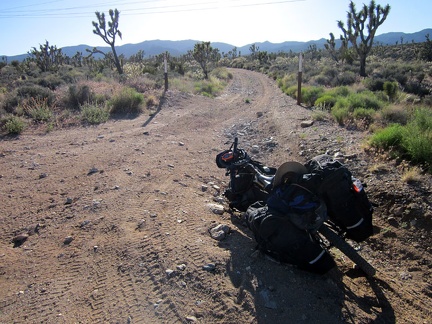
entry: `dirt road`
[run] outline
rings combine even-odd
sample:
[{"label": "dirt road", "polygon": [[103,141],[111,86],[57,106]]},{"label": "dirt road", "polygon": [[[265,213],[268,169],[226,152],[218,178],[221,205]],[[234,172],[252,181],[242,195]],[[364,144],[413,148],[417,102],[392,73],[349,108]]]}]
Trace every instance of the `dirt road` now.
[{"label": "dirt road", "polygon": [[[408,280],[392,275],[404,270],[401,262],[399,270],[386,268],[393,263],[378,262],[382,251],[388,248],[378,235],[363,252],[382,274],[379,280],[369,280],[359,275],[350,275],[351,262],[336,254],[340,272],[324,276],[311,275],[287,265],[277,264],[256,253],[251,234],[239,218],[226,212],[220,215],[210,209],[228,181],[223,170],[216,168],[215,156],[235,134],[247,146],[258,145],[256,157],[275,166],[288,159],[304,161],[314,145],[333,145],[322,140],[322,136],[342,136],[345,148],[363,156],[360,147],[361,133],[347,131],[329,123],[305,130],[300,127],[300,121],[310,118],[310,111],[301,107],[278,90],[274,82],[262,74],[241,70],[232,70],[234,77],[223,95],[214,99],[168,91],[159,112],[151,117],[144,115],[134,119],[112,121],[96,127],[64,129],[45,134],[29,131],[15,138],[1,138],[0,154],[0,323],[307,323],[393,323],[428,323],[431,309],[430,249],[420,250],[424,263],[418,266],[421,272],[407,272]],[[225,239],[218,241],[209,236],[209,229],[221,223],[232,229]]]}]

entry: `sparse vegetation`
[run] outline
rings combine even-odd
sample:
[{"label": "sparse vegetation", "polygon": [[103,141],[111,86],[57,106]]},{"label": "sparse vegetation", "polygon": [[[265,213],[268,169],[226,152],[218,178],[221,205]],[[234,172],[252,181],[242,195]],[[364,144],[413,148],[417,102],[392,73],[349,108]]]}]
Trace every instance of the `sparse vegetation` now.
[{"label": "sparse vegetation", "polygon": [[83,121],[89,124],[99,124],[107,122],[109,118],[110,114],[108,109],[107,109],[103,106],[96,105],[94,104],[87,103],[82,106],[81,107],[81,117]]},{"label": "sparse vegetation", "polygon": [[119,115],[130,114],[134,115],[138,114],[142,112],[142,105],[144,102],[144,96],[132,88],[124,87],[119,93],[113,96],[109,102],[110,110],[111,115]]},{"label": "sparse vegetation", "polygon": [[26,122],[20,117],[13,115],[9,115],[11,116],[8,116],[2,121],[3,125],[3,129],[9,134],[19,134],[24,130],[26,126]]}]

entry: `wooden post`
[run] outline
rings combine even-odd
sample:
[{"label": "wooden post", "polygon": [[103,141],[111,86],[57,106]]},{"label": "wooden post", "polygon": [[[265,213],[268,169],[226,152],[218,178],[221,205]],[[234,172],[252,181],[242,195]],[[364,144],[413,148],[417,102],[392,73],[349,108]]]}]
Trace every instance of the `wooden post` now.
[{"label": "wooden post", "polygon": [[168,81],[167,64],[167,56],[165,52],[164,57],[164,71],[165,87],[165,91],[169,90],[168,89]]},{"label": "wooden post", "polygon": [[302,100],[301,96],[301,92],[302,74],[302,66],[303,56],[301,52],[299,55],[299,63],[298,80],[298,86],[297,101],[297,105],[301,105],[301,100]]}]

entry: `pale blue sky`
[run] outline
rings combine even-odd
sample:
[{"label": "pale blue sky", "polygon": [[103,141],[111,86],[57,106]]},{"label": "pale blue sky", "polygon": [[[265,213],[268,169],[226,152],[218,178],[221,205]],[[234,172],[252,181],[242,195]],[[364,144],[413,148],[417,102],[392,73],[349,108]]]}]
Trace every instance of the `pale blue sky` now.
[{"label": "pale blue sky", "polygon": [[[108,16],[108,10],[117,8],[120,12],[119,28],[124,37],[115,44],[120,45],[158,39],[167,40],[180,40],[191,39],[199,41],[223,42],[238,46],[267,41],[278,43],[286,41],[306,41],[329,37],[329,33],[333,32],[337,38],[341,34],[337,26],[337,19],[345,22],[349,1],[343,0],[168,0],[0,0],[0,55],[15,55],[27,53],[33,47],[37,48],[47,40],[51,44],[60,47],[84,44],[91,46],[107,46],[99,36],[93,34],[92,21],[96,21],[95,11],[105,12]],[[387,20],[378,28],[378,34],[390,32],[402,32],[411,33],[432,27],[432,0],[390,0],[375,2],[382,5],[390,4],[391,10]],[[354,2],[359,10],[364,3],[369,4],[370,0]]]}]

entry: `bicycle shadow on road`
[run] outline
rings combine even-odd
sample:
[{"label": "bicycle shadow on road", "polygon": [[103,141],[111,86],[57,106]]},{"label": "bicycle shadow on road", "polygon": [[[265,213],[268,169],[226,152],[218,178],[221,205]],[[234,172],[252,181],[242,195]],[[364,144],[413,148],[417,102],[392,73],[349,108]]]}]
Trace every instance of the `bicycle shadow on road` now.
[{"label": "bicycle shadow on road", "polygon": [[[338,269],[327,275],[321,276],[302,271],[290,265],[281,264],[265,256],[255,249],[256,245],[253,235],[242,221],[236,216],[232,216],[233,229],[230,235],[220,245],[231,252],[229,261],[226,266],[226,271],[237,291],[234,301],[242,310],[248,312],[252,321],[259,323],[295,323],[300,322],[323,323],[359,323],[358,315],[371,318],[376,322],[395,323],[395,316],[391,305],[378,285],[371,283],[367,290],[372,293],[365,295],[358,294],[345,284],[345,280],[352,280]],[[348,304],[353,305],[362,311],[352,310]]]}]

